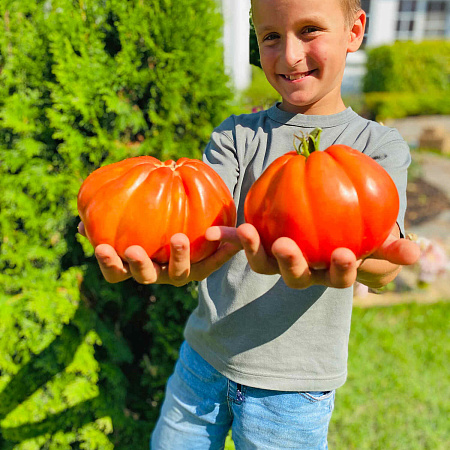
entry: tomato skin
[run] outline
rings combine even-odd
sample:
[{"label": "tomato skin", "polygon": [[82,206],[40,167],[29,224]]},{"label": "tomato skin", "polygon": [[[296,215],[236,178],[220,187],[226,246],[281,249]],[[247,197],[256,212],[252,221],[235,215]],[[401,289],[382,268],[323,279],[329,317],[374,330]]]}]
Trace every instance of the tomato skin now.
[{"label": "tomato skin", "polygon": [[307,157],[292,151],[276,159],[255,182],[249,191],[245,201],[244,210],[245,221],[254,225],[259,232],[264,249],[270,256],[273,242],[280,237],[288,237],[294,240],[302,251],[309,265],[314,268],[324,268],[330,265],[331,254],[336,248],[345,247],[353,251],[358,259],[370,255],[386,240],[396,221],[399,209],[399,197],[395,184],[387,172],[370,157],[346,145],[332,145],[324,151],[314,151]]},{"label": "tomato skin", "polygon": [[164,162],[150,156],[141,156],[128,159],[99,168],[90,174],[83,183],[79,191],[77,201],[80,217],[84,224],[87,237],[94,247],[102,243],[112,245],[123,259],[125,249],[132,245],[139,245],[143,247],[151,259],[159,263],[168,263],[170,254],[170,238],[176,233],[185,233],[190,241],[191,262],[195,263],[212,254],[220,243],[206,241],[205,234],[207,227],[215,225],[236,226],[236,208],[232,197],[226,185],[216,172],[200,160],[181,158],[176,162],[171,160]]}]

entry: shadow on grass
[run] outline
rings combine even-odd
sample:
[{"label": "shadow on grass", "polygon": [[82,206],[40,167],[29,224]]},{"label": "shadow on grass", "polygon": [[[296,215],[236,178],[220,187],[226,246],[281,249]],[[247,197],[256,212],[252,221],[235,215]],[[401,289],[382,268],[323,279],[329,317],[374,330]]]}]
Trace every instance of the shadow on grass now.
[{"label": "shadow on grass", "polygon": [[[33,355],[29,362],[22,367],[0,394],[0,422],[4,418],[59,373],[63,371],[73,360],[78,347],[82,344],[87,333],[95,327],[97,318],[94,313],[83,306],[79,306],[70,323],[64,325],[61,334],[57,336],[47,348],[40,353]],[[104,417],[106,413],[102,407],[104,394],[100,393],[98,397],[81,402],[71,408],[54,414],[50,414],[44,419],[38,422],[28,423],[16,427],[6,428],[0,428],[0,449],[5,450],[15,447],[11,442],[19,442],[46,434],[61,431],[68,431],[79,428],[95,420],[100,417]]]}]

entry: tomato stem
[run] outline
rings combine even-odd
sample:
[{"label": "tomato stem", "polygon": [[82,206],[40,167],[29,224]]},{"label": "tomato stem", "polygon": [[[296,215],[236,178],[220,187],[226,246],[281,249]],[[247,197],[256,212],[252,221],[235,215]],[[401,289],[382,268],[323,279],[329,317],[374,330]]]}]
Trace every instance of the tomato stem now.
[{"label": "tomato stem", "polygon": [[[315,151],[319,151],[320,136],[322,132],[322,128],[315,128],[310,134],[306,134],[301,131],[301,136],[294,134],[294,148],[297,153],[306,157],[309,157],[311,153]],[[298,146],[296,143],[296,139],[302,143]]]}]

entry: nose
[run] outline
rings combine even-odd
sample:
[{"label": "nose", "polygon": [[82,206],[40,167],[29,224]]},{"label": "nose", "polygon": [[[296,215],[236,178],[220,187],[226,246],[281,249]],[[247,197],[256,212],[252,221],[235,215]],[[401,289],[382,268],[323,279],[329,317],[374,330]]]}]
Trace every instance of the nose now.
[{"label": "nose", "polygon": [[299,39],[295,36],[288,35],[285,40],[284,53],[284,58],[286,63],[288,67],[294,67],[305,58],[305,54],[304,43]]}]

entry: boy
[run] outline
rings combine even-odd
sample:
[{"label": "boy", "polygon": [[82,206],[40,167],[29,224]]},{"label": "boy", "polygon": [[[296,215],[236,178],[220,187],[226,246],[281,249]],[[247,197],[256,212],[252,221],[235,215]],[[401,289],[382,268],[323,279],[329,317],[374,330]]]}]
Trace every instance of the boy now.
[{"label": "boy", "polygon": [[[352,285],[357,280],[371,287],[379,287],[394,279],[402,265],[415,263],[419,249],[411,242],[400,238],[405,208],[406,173],[410,160],[408,147],[397,132],[361,118],[343,104],[340,89],[347,53],[358,50],[363,38],[366,16],[357,0],[252,0],[252,10],[263,69],[268,80],[281,95],[282,102],[266,111],[230,118],[215,130],[205,151],[204,160],[220,174],[232,192],[238,209],[238,229],[214,227],[207,231],[207,239],[223,241],[218,251],[206,260],[191,266],[189,262],[189,242],[186,236],[177,233],[171,240],[171,260],[165,268],[153,263],[140,247],[134,246],[126,250],[126,261],[122,261],[111,247],[102,244],[95,249],[105,279],[115,283],[132,276],[139,282],[181,285],[193,280],[199,280],[199,304],[186,325],[185,338],[174,373],[169,380],[160,418],[152,436],[151,449],[221,449],[231,426],[236,449],[327,449],[327,430],[334,404],[334,393],[346,380],[347,349],[352,307]],[[309,267],[297,245],[288,238],[279,238],[272,247],[274,259],[266,256],[255,228],[244,223],[243,208],[246,193],[254,181],[273,160],[292,149],[293,134],[312,131],[317,125],[322,128],[322,149],[334,143],[345,144],[362,151],[378,161],[389,172],[397,186],[401,201],[398,225],[380,249],[364,261],[358,261],[350,249],[335,249],[329,270]]]}]

